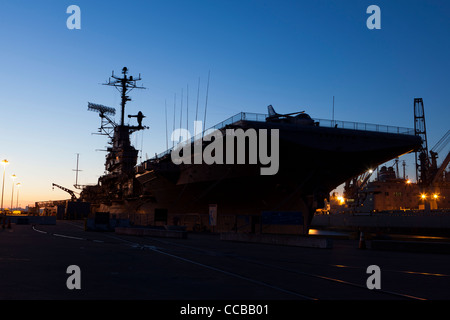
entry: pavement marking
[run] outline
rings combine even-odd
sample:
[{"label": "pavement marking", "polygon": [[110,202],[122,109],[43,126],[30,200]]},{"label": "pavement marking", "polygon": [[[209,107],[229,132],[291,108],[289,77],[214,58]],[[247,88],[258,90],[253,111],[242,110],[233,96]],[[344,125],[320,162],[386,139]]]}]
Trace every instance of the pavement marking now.
[{"label": "pavement marking", "polygon": [[[250,259],[240,258],[236,258],[242,260],[252,263],[272,268],[303,275],[322,279],[343,284],[361,288],[363,289],[367,289],[367,287],[363,285],[346,281],[341,279],[333,278],[312,273],[309,273],[301,271],[289,269],[273,265],[263,263],[255,261]],[[423,298],[406,294],[390,291],[379,289],[373,292],[375,292],[388,294],[398,296],[405,298],[419,300],[428,300],[425,298]],[[333,265],[335,266],[344,267],[343,265]]]},{"label": "pavement marking", "polygon": [[84,230],[84,225],[82,225],[80,224],[67,221],[60,221],[66,224],[68,224]]},{"label": "pavement marking", "polygon": [[[397,270],[383,269],[384,271],[391,272],[403,273],[417,275],[433,276],[442,277],[449,277],[450,275],[448,274],[437,273],[421,272],[417,271]],[[341,268],[348,268],[359,269],[363,269],[363,267],[359,267],[342,265],[331,264],[330,266]]]},{"label": "pavement marking", "polygon": [[410,274],[419,275],[433,276],[444,277],[449,277],[450,275],[446,274],[434,273],[421,272],[409,271],[399,271],[395,270],[392,272],[398,272]]},{"label": "pavement marking", "polygon": [[7,258],[1,257],[0,256],[0,261],[31,261],[31,259],[25,258],[11,258],[5,257]]},{"label": "pavement marking", "polygon": [[32,227],[34,231],[36,231],[40,233],[47,234],[47,232],[45,231],[40,230],[36,229],[34,225]]},{"label": "pavement marking", "polygon": [[296,296],[308,300],[318,300],[312,297],[303,295],[299,293],[285,289],[257,280],[253,279],[234,273],[221,269],[207,265],[188,259],[178,256],[162,251],[158,249],[150,249],[153,251],[161,254],[166,255],[179,260],[193,264],[218,272],[234,277],[250,282],[263,286]]},{"label": "pavement marking", "polygon": [[250,282],[273,289],[299,297],[308,300],[318,300],[315,298],[311,297],[292,291],[285,289],[260,281],[253,279],[234,273],[221,269],[207,265],[188,259],[175,255],[165,252],[161,250],[154,246],[141,244],[117,237],[109,235],[105,235],[111,238],[119,240],[124,242],[129,243],[131,248],[148,249],[154,252],[162,254],[186,262],[205,268],[228,275],[234,277]]},{"label": "pavement marking", "polygon": [[64,238],[77,240],[90,241],[100,243],[104,243],[104,241],[95,239],[91,239],[79,237],[72,236],[61,234],[55,233],[51,233],[37,229],[33,224],[32,229],[35,231],[40,233],[47,234],[58,237]]},{"label": "pavement marking", "polygon": [[59,234],[54,233],[51,235],[64,238],[66,238],[80,240],[86,240],[88,239],[78,237],[70,236]]},{"label": "pavement marking", "polygon": [[[221,269],[207,265],[188,259],[162,251],[154,246],[141,244],[127,240],[122,238],[109,235],[104,235],[106,236],[130,244],[130,247],[134,248],[138,248],[142,250],[147,249],[177,259],[209,269],[218,272],[226,274],[230,276],[235,277],[260,285],[264,286],[309,300],[319,300],[315,298],[303,295],[299,293],[271,285],[270,284]],[[295,273],[331,281],[366,289],[365,286],[339,279],[324,276],[275,266],[240,257],[236,257],[237,259],[273,268]],[[36,229],[33,224],[33,230],[41,233],[53,235],[59,237],[80,240],[84,240],[102,243],[105,241],[100,240],[83,238],[51,233]],[[384,290],[377,290],[376,292],[384,293],[399,296],[406,298],[420,300],[427,300],[427,299],[410,295]],[[409,271],[395,271],[397,272],[413,274],[440,276],[449,276],[445,274],[441,274],[425,273]],[[344,265],[330,265],[339,268],[358,268]],[[161,241],[162,243],[173,244],[169,242]]]},{"label": "pavement marking", "polygon": [[122,239],[122,238],[109,235],[105,234],[104,236],[117,240],[118,240],[129,243],[133,245],[139,246],[140,244],[135,242],[129,241],[125,239]]},{"label": "pavement marking", "polygon": [[[239,259],[248,262],[268,267],[312,277],[339,283],[346,285],[367,289],[367,287],[363,285],[346,281],[341,279],[333,278],[316,274],[299,271],[280,267],[259,262],[251,259],[240,257],[234,257],[235,259]],[[187,259],[170,254],[157,249],[152,251],[155,251],[167,255],[195,264],[214,270],[247,279],[252,280],[243,276],[209,266]],[[425,298],[415,296],[391,291],[383,290],[377,290],[376,292],[397,296],[409,299],[420,300],[428,300]],[[163,243],[193,249],[198,251],[207,252],[209,251],[189,246],[162,240],[156,239],[151,239]],[[359,267],[348,266],[339,264],[333,264],[329,266],[341,268],[359,269]],[[122,239],[114,237],[119,240],[126,241],[132,243],[132,242]],[[135,247],[139,247],[139,244],[133,243]],[[316,298],[306,297],[309,299],[317,300]],[[253,279],[253,282],[260,282]],[[438,275],[436,274],[427,274],[430,275]],[[406,272],[404,271],[396,271],[399,272]],[[279,288],[283,291],[285,289]],[[423,273],[416,273],[419,274],[425,274]],[[285,290],[289,292],[289,290]],[[264,284],[263,282],[260,283]]]}]

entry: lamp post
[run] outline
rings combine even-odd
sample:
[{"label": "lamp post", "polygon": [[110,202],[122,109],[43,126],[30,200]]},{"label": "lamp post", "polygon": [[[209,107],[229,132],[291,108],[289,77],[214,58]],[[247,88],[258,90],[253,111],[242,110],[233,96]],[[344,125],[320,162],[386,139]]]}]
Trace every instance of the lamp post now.
[{"label": "lamp post", "polygon": [[14,173],[11,177],[13,181],[12,186],[12,190],[11,205],[10,209],[12,212],[13,208],[13,204],[14,190],[14,181],[17,177]]},{"label": "lamp post", "polygon": [[5,159],[1,161],[1,163],[4,167],[3,174],[2,191],[1,204],[1,213],[3,213],[3,203],[4,187],[5,173],[6,169],[6,165],[9,163],[8,160]]},{"label": "lamp post", "polygon": [[18,202],[19,196],[19,190],[21,189],[19,189],[21,185],[21,183],[17,183],[16,185],[17,187],[17,194],[16,205],[16,209],[19,208]]}]

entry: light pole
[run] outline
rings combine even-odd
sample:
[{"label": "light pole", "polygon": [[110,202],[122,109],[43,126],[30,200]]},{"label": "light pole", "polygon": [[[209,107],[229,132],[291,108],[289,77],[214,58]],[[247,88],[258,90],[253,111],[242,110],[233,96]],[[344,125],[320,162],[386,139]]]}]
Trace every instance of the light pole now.
[{"label": "light pole", "polygon": [[12,212],[13,208],[13,204],[14,190],[14,181],[17,177],[14,173],[11,177],[13,181],[12,186],[12,190],[11,205],[10,209]]},{"label": "light pole", "polygon": [[1,163],[4,167],[3,174],[2,191],[1,204],[1,213],[3,213],[3,203],[4,187],[5,173],[6,169],[6,165],[9,163],[8,160],[5,159],[1,161]]},{"label": "light pole", "polygon": [[21,184],[22,183],[18,183],[16,184],[17,188],[17,194],[16,205],[16,209],[19,208],[18,202],[19,198],[19,192]]}]

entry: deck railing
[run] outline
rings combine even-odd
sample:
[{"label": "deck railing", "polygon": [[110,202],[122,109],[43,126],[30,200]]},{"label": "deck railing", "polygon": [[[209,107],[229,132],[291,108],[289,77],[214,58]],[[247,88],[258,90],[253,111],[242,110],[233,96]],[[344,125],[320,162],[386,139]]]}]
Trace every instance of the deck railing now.
[{"label": "deck railing", "polygon": [[[345,121],[312,118],[316,126],[322,127],[335,128],[354,130],[369,131],[400,134],[414,135],[414,129],[402,127],[384,125],[365,123]],[[241,112],[211,127],[203,132],[196,135],[191,138],[191,143],[200,138],[208,131],[221,129],[228,125],[236,123],[243,120],[250,121],[265,122],[268,114],[251,113],[247,112]],[[154,159],[160,158],[170,153],[173,148],[171,148],[157,155]]]}]

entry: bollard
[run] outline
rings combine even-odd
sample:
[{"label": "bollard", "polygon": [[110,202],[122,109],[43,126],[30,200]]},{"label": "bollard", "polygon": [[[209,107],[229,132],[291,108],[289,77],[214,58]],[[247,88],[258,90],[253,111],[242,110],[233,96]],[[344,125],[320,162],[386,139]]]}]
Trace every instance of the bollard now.
[{"label": "bollard", "polygon": [[360,232],[359,248],[360,249],[366,249],[366,245],[364,236],[364,232]]}]

